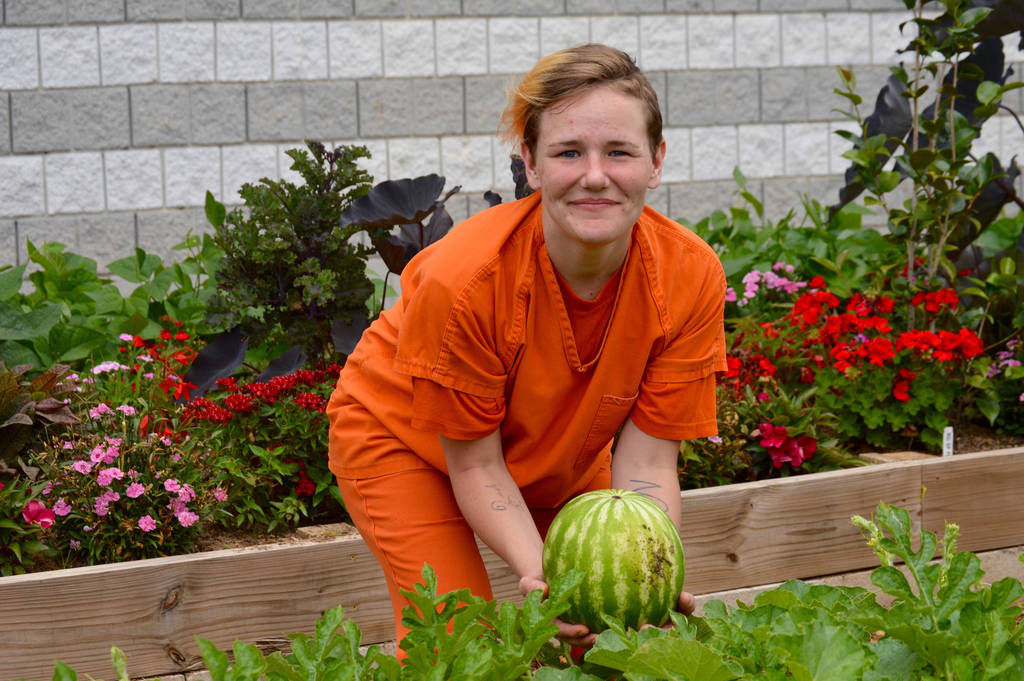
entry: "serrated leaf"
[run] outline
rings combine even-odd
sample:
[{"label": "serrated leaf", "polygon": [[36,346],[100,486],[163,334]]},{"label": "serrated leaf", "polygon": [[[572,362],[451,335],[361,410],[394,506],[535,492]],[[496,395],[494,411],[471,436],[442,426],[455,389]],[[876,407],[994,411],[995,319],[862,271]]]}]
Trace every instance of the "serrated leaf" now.
[{"label": "serrated leaf", "polygon": [[685,640],[663,636],[650,641],[639,648],[629,660],[629,674],[637,673],[665,679],[684,679],[688,681],[728,681],[739,678],[742,672],[729,665],[724,657],[706,645],[695,640]]}]

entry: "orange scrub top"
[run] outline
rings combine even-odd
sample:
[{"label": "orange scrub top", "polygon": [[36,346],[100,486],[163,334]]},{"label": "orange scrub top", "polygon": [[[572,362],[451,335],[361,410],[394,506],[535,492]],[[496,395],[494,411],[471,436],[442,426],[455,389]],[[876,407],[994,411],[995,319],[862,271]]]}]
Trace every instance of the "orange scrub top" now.
[{"label": "orange scrub top", "polygon": [[[500,428],[505,463],[529,507],[556,508],[585,487],[609,463],[611,440],[627,417],[651,437],[684,440],[717,434],[714,372],[726,370],[723,312],[726,281],[716,253],[692,232],[646,206],[633,230],[630,247],[619,275],[611,311],[595,355],[581,362],[569,313],[544,243],[539,193],[474,215],[412,259],[402,274],[400,300],[372,324],[346,362],[327,410],[331,419],[330,468],[339,478],[358,479],[429,466],[448,474],[438,432],[454,439],[476,439]],[[340,415],[355,401],[377,420],[360,423],[358,437]],[[447,415],[430,396],[440,389],[451,391],[460,408]],[[407,451],[363,445],[381,437],[399,439]]]}]

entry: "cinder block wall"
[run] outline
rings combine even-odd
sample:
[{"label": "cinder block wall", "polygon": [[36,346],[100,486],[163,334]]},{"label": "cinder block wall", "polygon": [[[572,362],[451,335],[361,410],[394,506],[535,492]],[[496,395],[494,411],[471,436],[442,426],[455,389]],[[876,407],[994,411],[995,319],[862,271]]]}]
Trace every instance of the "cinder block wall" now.
[{"label": "cinder block wall", "polygon": [[[845,147],[832,132],[846,122],[834,109],[845,102],[830,92],[837,86],[836,65],[853,66],[868,109],[904,43],[897,26],[909,16],[898,0],[4,0],[0,42],[0,265],[26,263],[26,241],[57,240],[104,265],[141,247],[167,258],[186,231],[207,229],[201,207],[206,190],[233,204],[242,182],[290,174],[284,151],[308,139],[366,144],[374,156],[366,165],[377,181],[437,172],[464,190],[448,204],[456,220],[484,207],[483,191],[494,188],[507,199],[512,195],[507,152],[494,134],[506,84],[551,50],[586,41],[607,42],[632,53],[660,91],[669,150],[662,187],[651,196],[653,206],[674,217],[695,220],[733,200],[732,169],[739,165],[773,217],[797,205],[799,191],[829,203],[836,198]],[[1002,121],[982,141],[1008,157],[1023,147],[1021,134]]]}]

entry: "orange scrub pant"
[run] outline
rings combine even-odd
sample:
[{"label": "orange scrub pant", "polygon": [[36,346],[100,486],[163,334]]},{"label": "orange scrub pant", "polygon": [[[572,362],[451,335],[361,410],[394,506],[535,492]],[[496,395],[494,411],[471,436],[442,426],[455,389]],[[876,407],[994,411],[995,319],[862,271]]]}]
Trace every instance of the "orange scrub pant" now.
[{"label": "orange scrub pant", "polygon": [[[422,582],[421,572],[425,563],[431,565],[437,576],[439,594],[467,587],[474,595],[487,599],[493,598],[490,582],[472,530],[459,510],[448,475],[424,462],[421,467],[411,467],[366,477],[337,477],[340,491],[353,523],[382,567],[392,602],[397,643],[410,631],[401,624],[402,609],[410,603],[399,590],[412,591],[414,584]],[[362,451],[366,455],[366,447],[379,448],[375,460],[408,459],[410,452],[398,438],[367,437],[363,432],[360,437]],[[542,538],[558,510],[554,508],[530,508]],[[611,481],[610,470],[602,467],[584,491],[609,488]]]}]

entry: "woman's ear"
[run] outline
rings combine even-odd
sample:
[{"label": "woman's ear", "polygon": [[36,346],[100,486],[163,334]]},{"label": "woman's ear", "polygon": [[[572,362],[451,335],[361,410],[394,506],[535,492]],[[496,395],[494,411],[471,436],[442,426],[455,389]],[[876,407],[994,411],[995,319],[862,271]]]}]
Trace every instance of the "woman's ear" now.
[{"label": "woman's ear", "polygon": [[652,172],[650,180],[648,184],[648,189],[655,189],[660,185],[661,181],[663,165],[667,147],[666,142],[663,137],[654,154]]},{"label": "woman's ear", "polygon": [[536,165],[534,156],[526,142],[522,141],[520,144],[520,155],[524,163],[524,169],[527,181],[530,187],[535,191],[540,191],[540,180]]}]

